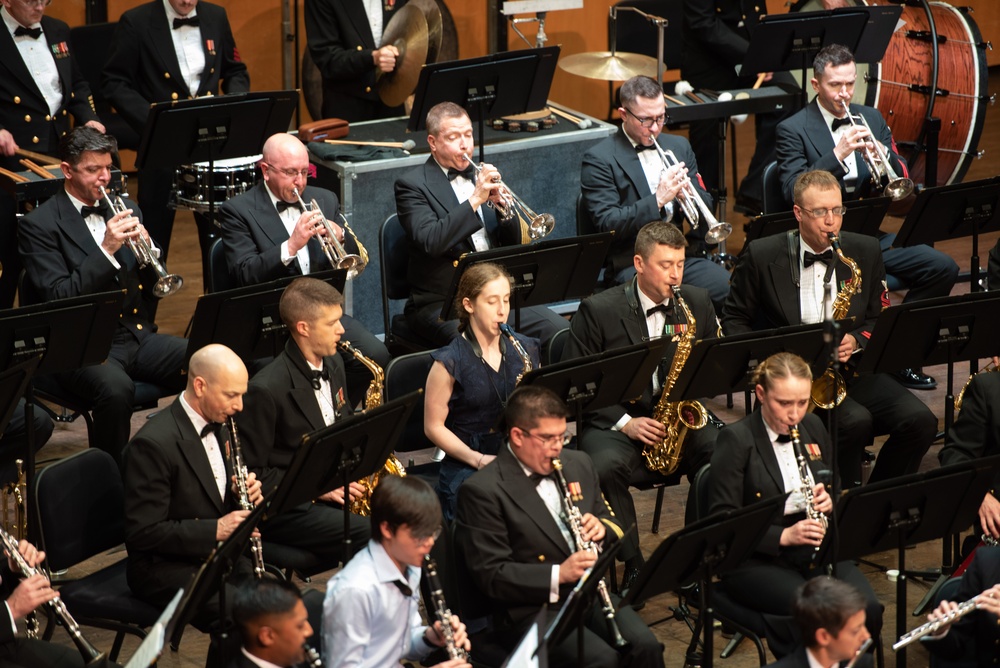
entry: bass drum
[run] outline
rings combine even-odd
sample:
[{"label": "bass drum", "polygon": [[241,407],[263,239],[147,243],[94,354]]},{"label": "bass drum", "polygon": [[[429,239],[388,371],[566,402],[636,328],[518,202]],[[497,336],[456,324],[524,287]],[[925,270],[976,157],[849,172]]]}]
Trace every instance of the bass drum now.
[{"label": "bass drum", "polygon": [[[910,177],[917,183],[925,183],[924,120],[929,114],[942,120],[939,141],[937,185],[961,182],[973,159],[981,157],[978,146],[990,97],[987,92],[988,78],[985,50],[992,46],[984,42],[968,8],[958,8],[942,2],[929,2],[930,15],[923,7],[904,6],[901,17],[902,27],[894,33],[882,61],[871,66],[859,63],[854,100],[878,108],[891,129],[900,154],[907,160]],[[790,11],[818,11],[823,9],[821,0],[799,0]],[[893,5],[887,0],[853,0],[856,5]],[[930,41],[931,21],[938,34],[937,50]]]}]

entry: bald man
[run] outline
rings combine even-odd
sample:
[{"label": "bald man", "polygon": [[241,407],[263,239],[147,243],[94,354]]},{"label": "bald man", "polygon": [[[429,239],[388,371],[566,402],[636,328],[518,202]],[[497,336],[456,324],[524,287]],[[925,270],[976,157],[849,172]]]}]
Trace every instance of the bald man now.
[{"label": "bald man", "polygon": [[[129,554],[127,577],[130,588],[140,598],[155,606],[165,606],[180,587],[185,587],[218,541],[228,538],[249,512],[240,509],[227,456],[231,434],[222,422],[242,410],[249,374],[238,356],[226,346],[212,344],[197,351],[190,359],[187,386],[166,411],[159,412],[142,427],[126,448],[124,476],[126,527],[125,543]],[[209,597],[193,621],[200,628],[210,628],[221,618],[217,598]],[[262,500],[260,483],[252,472],[248,477],[249,498],[256,504]],[[243,579],[253,571],[245,556],[234,567],[234,579]]]},{"label": "bald man", "polygon": [[[331,269],[320,239],[327,234],[320,215],[300,210],[297,191],[305,203],[315,200],[348,253],[359,252],[353,239],[345,239],[343,230],[335,221],[340,220],[338,196],[327,190],[307,185],[310,165],[307,149],[297,137],[283,132],[272,136],[265,142],[261,167],[264,180],[248,192],[224,203],[218,211],[229,272],[241,286],[258,284],[288,276],[298,276]],[[387,347],[356,320],[345,314],[340,321],[345,330],[344,338],[384,369],[390,359]],[[347,390],[351,399],[360,399],[371,380],[371,373],[351,356],[343,355],[347,375]]]}]

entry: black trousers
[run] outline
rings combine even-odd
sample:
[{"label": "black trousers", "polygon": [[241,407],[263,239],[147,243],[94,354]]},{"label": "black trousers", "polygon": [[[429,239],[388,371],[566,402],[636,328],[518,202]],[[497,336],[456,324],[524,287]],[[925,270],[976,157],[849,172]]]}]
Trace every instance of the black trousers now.
[{"label": "black trousers", "polygon": [[[260,532],[265,545],[265,562],[267,561],[266,542],[272,541],[278,544],[302,549],[318,555],[323,561],[341,562],[343,545],[346,535],[343,508],[332,504],[319,502],[303,504],[265,522],[260,525]],[[369,518],[351,514],[350,521],[350,536],[352,544],[352,554],[366,546],[371,534]]]},{"label": "black trousers", "polygon": [[[0,668],[81,668],[85,665],[81,655],[76,649],[52,642],[37,639],[15,638],[10,642],[0,645]],[[64,632],[57,629],[56,633]]]}]

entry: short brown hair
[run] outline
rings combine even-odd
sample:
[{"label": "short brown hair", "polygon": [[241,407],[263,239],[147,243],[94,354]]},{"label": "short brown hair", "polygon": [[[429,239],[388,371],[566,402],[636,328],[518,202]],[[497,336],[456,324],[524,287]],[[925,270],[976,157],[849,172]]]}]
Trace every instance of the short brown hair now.
[{"label": "short brown hair", "polygon": [[647,76],[641,75],[628,79],[620,88],[619,95],[622,107],[634,102],[637,98],[654,99],[658,97],[662,98],[663,92],[661,86],[657,84],[655,80]]},{"label": "short brown hair", "polygon": [[793,199],[795,204],[801,207],[803,204],[803,197],[806,190],[810,188],[816,188],[820,190],[829,190],[833,189],[840,190],[840,182],[830,172],[823,170],[815,170],[805,172],[798,177],[795,182]]},{"label": "short brown hair", "polygon": [[503,423],[508,436],[512,427],[517,427],[523,430],[530,430],[538,425],[539,420],[546,418],[565,418],[570,415],[566,405],[560,397],[551,390],[539,385],[529,385],[519,387],[510,395],[504,412]]},{"label": "short brown hair", "polygon": [[458,328],[462,333],[468,328],[470,320],[470,314],[465,310],[463,302],[467,298],[471,301],[475,300],[483,290],[486,284],[498,278],[506,278],[512,290],[513,288],[513,278],[504,268],[497,264],[488,262],[481,262],[468,267],[462,275],[457,288],[454,306],[459,322]]},{"label": "short brown hair", "polygon": [[672,223],[661,221],[654,221],[643,226],[638,233],[633,251],[647,261],[657,245],[666,245],[675,249],[683,249],[687,247],[688,243],[682,232]]},{"label": "short brown hair", "polygon": [[787,352],[781,352],[770,356],[758,365],[752,373],[752,380],[755,385],[760,385],[766,390],[772,389],[775,380],[794,377],[812,381],[812,373],[808,364],[796,354]]},{"label": "short brown hair", "polygon": [[371,502],[371,514],[372,536],[381,543],[383,538],[379,526],[385,521],[393,532],[405,523],[415,537],[432,535],[442,525],[442,513],[438,496],[428,483],[414,476],[382,475],[372,493]]},{"label": "short brown hair", "polygon": [[816,647],[816,631],[824,627],[832,636],[837,637],[850,617],[867,608],[866,599],[859,590],[850,584],[827,576],[818,576],[807,581],[797,589],[792,605],[792,613],[798,624],[805,644],[809,647]]},{"label": "short brown hair", "polygon": [[462,107],[455,103],[446,101],[438,104],[434,106],[428,111],[425,125],[429,135],[437,135],[440,129],[441,123],[447,119],[454,118],[469,117],[468,112]]},{"label": "short brown hair", "polygon": [[306,277],[301,277],[292,281],[285,289],[279,301],[279,314],[282,321],[290,330],[294,329],[295,323],[304,321],[311,322],[316,316],[316,309],[325,306],[344,306],[344,297],[338,290],[327,283],[318,279]]},{"label": "short brown hair", "polygon": [[814,76],[818,79],[824,74],[827,67],[837,67],[856,62],[853,53],[845,46],[838,44],[829,44],[821,49],[814,58],[813,64]]}]

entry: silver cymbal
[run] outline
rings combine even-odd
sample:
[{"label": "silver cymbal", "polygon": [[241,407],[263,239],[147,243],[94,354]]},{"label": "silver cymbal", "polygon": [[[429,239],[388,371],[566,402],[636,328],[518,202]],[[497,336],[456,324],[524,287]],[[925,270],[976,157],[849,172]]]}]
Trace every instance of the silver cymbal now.
[{"label": "silver cymbal", "polygon": [[655,78],[657,71],[656,59],[640,54],[625,52],[617,52],[613,54],[607,51],[576,54],[564,57],[559,62],[559,66],[569,73],[589,78],[610,81],[624,81],[638,75],[646,75]]}]

